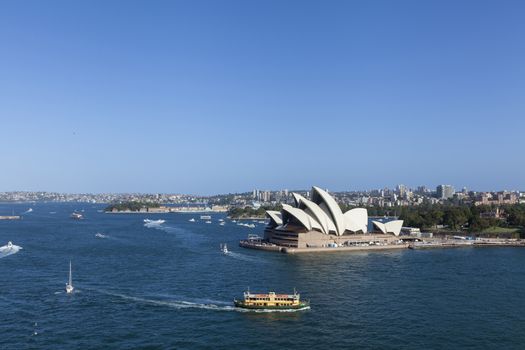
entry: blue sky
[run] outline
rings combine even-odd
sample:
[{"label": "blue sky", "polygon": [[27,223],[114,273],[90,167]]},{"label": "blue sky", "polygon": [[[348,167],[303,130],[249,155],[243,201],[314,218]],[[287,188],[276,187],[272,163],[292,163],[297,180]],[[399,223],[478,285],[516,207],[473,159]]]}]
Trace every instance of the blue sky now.
[{"label": "blue sky", "polygon": [[34,1],[5,1],[0,1],[0,190],[42,190],[68,192],[160,192],[205,194],[281,188],[297,189],[318,185],[331,190],[371,189],[400,184],[434,186],[441,183],[481,190],[525,189],[525,20],[525,2],[521,1]]}]

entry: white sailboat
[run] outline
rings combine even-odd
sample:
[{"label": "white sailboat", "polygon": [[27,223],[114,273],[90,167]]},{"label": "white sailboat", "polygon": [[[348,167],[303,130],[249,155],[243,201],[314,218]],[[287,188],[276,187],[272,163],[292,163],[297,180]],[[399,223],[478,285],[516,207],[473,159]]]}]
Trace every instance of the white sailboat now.
[{"label": "white sailboat", "polygon": [[229,252],[228,247],[227,249],[227,245],[225,242],[224,244],[221,244],[220,249],[221,247],[221,251],[225,254],[228,254]]},{"label": "white sailboat", "polygon": [[71,262],[70,260],[69,273],[69,279],[67,284],[66,282],[66,292],[67,294],[71,294],[74,290],[74,288],[72,284],[72,271]]}]

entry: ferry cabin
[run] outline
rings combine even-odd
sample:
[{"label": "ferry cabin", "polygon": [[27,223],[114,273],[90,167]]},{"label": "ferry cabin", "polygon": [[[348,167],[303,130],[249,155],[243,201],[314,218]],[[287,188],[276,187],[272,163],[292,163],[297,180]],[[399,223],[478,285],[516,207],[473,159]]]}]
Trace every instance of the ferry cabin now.
[{"label": "ferry cabin", "polygon": [[244,302],[245,306],[250,307],[250,306],[255,307],[296,307],[300,305],[300,298],[299,294],[277,294],[274,292],[270,292],[267,294],[252,294],[248,292],[244,292]]}]

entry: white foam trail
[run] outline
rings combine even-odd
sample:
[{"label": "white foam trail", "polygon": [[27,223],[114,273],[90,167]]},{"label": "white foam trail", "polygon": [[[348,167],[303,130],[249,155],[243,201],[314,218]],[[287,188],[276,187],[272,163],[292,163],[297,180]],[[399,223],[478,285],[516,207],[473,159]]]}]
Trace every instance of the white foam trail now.
[{"label": "white foam trail", "polygon": [[104,294],[121,298],[127,300],[143,303],[161,306],[165,306],[177,309],[186,309],[190,308],[201,309],[216,311],[228,311],[245,312],[264,313],[283,312],[287,313],[292,312],[302,311],[310,309],[309,306],[299,309],[281,309],[277,310],[263,309],[246,309],[240,308],[230,305],[223,305],[229,302],[216,301],[216,303],[200,303],[181,300],[177,300],[165,301],[141,298],[122,294],[109,292],[101,290],[96,290],[99,292]]},{"label": "white foam trail", "polygon": [[4,258],[4,257],[18,253],[22,248],[21,246],[13,245],[10,247],[7,245],[0,247],[0,258]]},{"label": "white foam trail", "polygon": [[222,253],[227,256],[235,259],[249,262],[253,262],[266,263],[264,260],[249,256],[243,254],[230,251],[226,254]]},{"label": "white foam trail", "polygon": [[147,222],[149,223],[145,223],[144,226],[148,228],[160,228],[162,224],[163,223],[151,222]]},{"label": "white foam trail", "polygon": [[143,303],[162,306],[166,306],[178,309],[182,309],[193,308],[210,310],[219,311],[234,311],[237,309],[233,306],[217,305],[218,304],[198,303],[181,300],[176,300],[168,301],[156,300],[130,296],[122,294],[109,292],[101,290],[96,290],[99,292],[104,294],[121,298],[127,300]]}]

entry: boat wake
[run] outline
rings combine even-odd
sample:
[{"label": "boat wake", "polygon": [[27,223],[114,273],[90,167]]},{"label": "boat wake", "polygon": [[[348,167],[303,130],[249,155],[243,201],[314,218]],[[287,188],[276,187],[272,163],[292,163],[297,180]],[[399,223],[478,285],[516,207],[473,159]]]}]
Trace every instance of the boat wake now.
[{"label": "boat wake", "polygon": [[144,219],[144,226],[150,228],[157,228],[161,226],[161,225],[165,223],[165,220],[159,219],[161,220],[156,220]]},{"label": "boat wake", "polygon": [[131,296],[118,293],[115,293],[102,290],[97,290],[97,292],[111,296],[120,298],[126,300],[132,301],[140,303],[148,304],[160,306],[166,306],[171,308],[180,309],[203,309],[217,311],[237,311],[235,307],[222,302],[212,303],[204,303],[194,302],[182,300],[157,300]]},{"label": "boat wake", "polygon": [[309,306],[299,309],[281,309],[277,310],[263,309],[256,309],[258,310],[238,308],[232,305],[228,302],[218,301],[214,301],[209,303],[180,300],[157,300],[131,296],[118,293],[115,293],[102,290],[97,290],[97,292],[111,296],[135,302],[153,305],[162,306],[178,309],[201,309],[215,311],[228,311],[256,313],[285,313],[302,311],[310,309]]},{"label": "boat wake", "polygon": [[239,260],[250,262],[262,262],[262,260],[249,256],[243,254],[230,251],[227,253],[222,253],[225,255],[232,258]]},{"label": "boat wake", "polygon": [[0,258],[2,258],[18,253],[22,248],[23,247],[12,244],[6,244],[8,245],[1,246],[0,249]]}]

